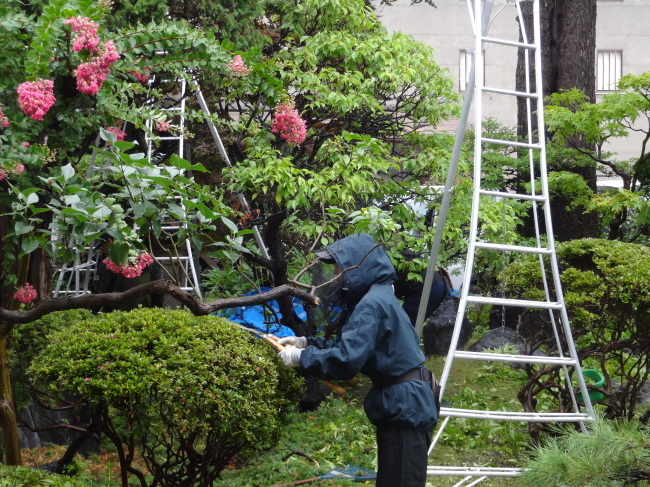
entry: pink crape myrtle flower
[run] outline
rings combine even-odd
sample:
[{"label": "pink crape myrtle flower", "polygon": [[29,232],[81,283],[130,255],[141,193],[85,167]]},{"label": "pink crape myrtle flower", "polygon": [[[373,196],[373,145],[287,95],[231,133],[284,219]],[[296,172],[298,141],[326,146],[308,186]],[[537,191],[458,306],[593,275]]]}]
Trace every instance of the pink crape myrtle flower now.
[{"label": "pink crape myrtle flower", "polygon": [[80,64],[75,72],[77,80],[77,88],[80,92],[90,95],[98,93],[102,85],[107,78],[110,71],[110,66],[116,62],[120,57],[112,40],[108,41],[102,47],[97,57],[88,62]]},{"label": "pink crape myrtle flower", "polygon": [[144,67],[143,72],[135,71],[130,71],[130,74],[134,76],[134,78],[141,83],[145,83],[149,80],[150,74],[150,70],[149,68],[145,68]]},{"label": "pink crape myrtle flower", "polygon": [[231,71],[233,73],[238,76],[243,76],[250,72],[252,68],[246,65],[244,61],[240,55],[236,55],[227,66]]},{"label": "pink crape myrtle flower", "polygon": [[0,125],[4,127],[8,127],[10,124],[8,119],[1,109],[0,110]]},{"label": "pink crape myrtle flower", "polygon": [[14,293],[13,298],[24,303],[29,303],[33,301],[37,298],[37,292],[33,286],[29,283],[25,283],[25,285],[21,287]]},{"label": "pink crape myrtle flower", "polygon": [[55,103],[56,99],[53,93],[53,81],[41,79],[33,82],[27,81],[19,85],[17,89],[18,97],[18,101],[23,111],[31,118],[35,120],[43,120],[43,117]]},{"label": "pink crape myrtle flower", "polygon": [[156,123],[156,127],[158,131],[162,132],[166,132],[169,130],[170,126],[170,125],[168,122],[164,121],[159,121]]},{"label": "pink crape myrtle flower", "polygon": [[115,273],[121,274],[125,277],[130,278],[134,278],[140,276],[146,267],[153,262],[153,258],[149,253],[144,253],[137,256],[134,262],[129,262],[127,265],[123,264],[116,264],[109,258],[105,258],[103,261],[107,269]]},{"label": "pink crape myrtle flower", "polygon": [[299,113],[290,102],[284,102],[276,107],[274,117],[271,123],[271,131],[278,134],[289,142],[295,144],[299,144],[303,142],[306,136],[306,122],[301,118]]},{"label": "pink crape myrtle flower", "polygon": [[117,52],[116,46],[115,46],[113,41],[109,40],[102,46],[101,51],[97,60],[98,65],[104,68],[108,68],[118,60],[120,56]]},{"label": "pink crape myrtle flower", "polygon": [[84,49],[95,53],[100,42],[97,32],[99,27],[97,23],[91,20],[87,17],[72,17],[64,22],[65,25],[69,25],[72,31],[76,34],[73,39],[73,50],[78,52]]},{"label": "pink crape myrtle flower", "polygon": [[127,134],[120,129],[116,127],[107,127],[106,130],[115,134],[117,138],[118,142],[119,141],[125,140],[124,139]]},{"label": "pink crape myrtle flower", "polygon": [[101,67],[97,62],[94,61],[80,64],[75,72],[77,80],[77,89],[82,93],[90,95],[97,94],[103,83],[106,79],[110,70],[107,68]]},{"label": "pink crape myrtle flower", "polygon": [[12,168],[6,169],[8,168],[4,167],[0,166],[0,181],[8,177],[12,174],[17,175],[21,174],[25,170],[25,166],[22,164],[17,164]]}]

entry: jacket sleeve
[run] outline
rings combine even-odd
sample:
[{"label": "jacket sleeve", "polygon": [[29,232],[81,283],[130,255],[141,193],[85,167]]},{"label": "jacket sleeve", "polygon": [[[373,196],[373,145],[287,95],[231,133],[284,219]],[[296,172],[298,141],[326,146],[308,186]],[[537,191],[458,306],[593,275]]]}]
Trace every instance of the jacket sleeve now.
[{"label": "jacket sleeve", "polygon": [[308,346],[301,355],[300,365],[309,374],[322,379],[337,379],[344,380],[353,378],[374,353],[378,332],[378,310],[370,303],[359,303],[348,319],[342,330],[340,337],[328,342],[321,340],[315,341],[313,346]]},{"label": "jacket sleeve", "polygon": [[328,340],[323,337],[308,337],[308,345],[312,345],[318,349],[323,349],[330,348],[335,346],[340,339],[337,337],[331,340]]}]

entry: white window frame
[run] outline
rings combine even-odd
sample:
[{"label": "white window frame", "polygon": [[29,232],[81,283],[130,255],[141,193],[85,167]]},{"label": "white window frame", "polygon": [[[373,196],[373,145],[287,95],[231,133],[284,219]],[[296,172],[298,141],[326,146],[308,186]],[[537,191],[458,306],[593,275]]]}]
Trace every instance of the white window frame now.
[{"label": "white window frame", "polygon": [[598,50],[596,57],[597,72],[596,75],[596,92],[615,91],[618,89],[618,83],[622,75],[622,66],[623,50]]}]

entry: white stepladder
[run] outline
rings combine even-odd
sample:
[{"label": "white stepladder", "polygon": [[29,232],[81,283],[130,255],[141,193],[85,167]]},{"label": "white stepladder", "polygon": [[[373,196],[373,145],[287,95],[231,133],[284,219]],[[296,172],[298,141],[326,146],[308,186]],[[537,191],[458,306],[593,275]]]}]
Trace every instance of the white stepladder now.
[{"label": "white stepladder", "polygon": [[[157,143],[175,144],[174,151],[179,157],[184,158],[185,154],[186,120],[186,104],[189,97],[194,96],[199,104],[221,157],[226,165],[230,167],[231,163],[211,117],[210,111],[196,80],[188,81],[182,77],[174,80],[162,81],[169,84],[172,90],[159,106],[160,110],[167,113],[172,129],[169,133],[156,137],[152,135],[157,126],[157,121],[149,119],[146,123],[147,130],[145,137],[147,160],[155,165],[158,160]],[[173,238],[180,232],[187,230],[187,225],[162,212],[161,217],[161,231],[172,241],[179,240],[173,245],[166,246],[159,252],[155,252],[153,257],[165,270],[164,274],[176,282],[182,290],[195,293],[200,298],[200,277],[196,252],[189,236],[178,239]],[[92,242],[89,246],[78,245],[72,244],[75,254],[75,260],[59,268],[53,292],[53,297],[66,296],[76,296],[90,293],[91,284],[97,273],[99,250]],[[254,236],[262,257],[269,258],[258,227],[253,227]],[[107,169],[103,166],[107,161],[96,163],[97,153],[93,152],[88,173]],[[250,213],[250,208],[243,194],[237,195],[243,210]],[[183,201],[177,200],[172,202],[184,211]],[[96,145],[101,141],[98,137]],[[153,99],[150,104],[156,103]]]},{"label": "white stepladder", "polygon": [[[184,135],[186,118],[185,114],[187,97],[191,96],[195,98],[204,114],[207,124],[221,157],[227,166],[232,167],[224,146],[213,122],[209,108],[203,96],[198,82],[194,79],[188,83],[186,79],[180,78],[174,81],[178,85],[176,100],[165,104],[161,109],[169,113],[175,122],[175,129],[176,135],[171,134],[157,137],[160,142],[168,141],[177,143],[177,152],[179,157],[184,157]],[[174,276],[180,283],[181,289],[189,291],[194,290],[200,298],[196,259],[193,255],[191,240],[185,237],[183,246],[185,251],[181,253],[162,255],[153,255],[157,262],[174,264],[182,271]],[[253,226],[254,237],[262,256],[267,259],[269,258],[258,227]],[[181,229],[181,225],[168,219],[172,222],[162,226],[162,231],[171,236]],[[148,161],[152,161],[154,149],[153,138],[146,136]],[[237,195],[244,212],[250,213],[250,206],[242,193]],[[149,119],[147,127],[151,130],[155,129],[155,122]],[[183,223],[183,229],[187,230],[187,225]],[[182,206],[182,200],[176,203]]]},{"label": "white stepladder", "polygon": [[[596,419],[572,336],[561,286],[553,236],[547,178],[543,106],[539,0],[527,0],[533,7],[533,32],[527,32],[521,5],[524,0],[507,0],[499,13],[508,6],[514,6],[520,22],[520,38],[511,40],[489,37],[488,32],[493,19],[491,10],[496,0],[467,0],[475,38],[474,61],[468,79],[464,103],[438,219],[416,325],[417,332],[421,335],[430,288],[438,257],[453,184],[472,98],[475,98],[475,140],[473,196],[467,258],[458,312],[448,354],[440,379],[442,398],[455,360],[488,361],[510,363],[547,365],[559,367],[566,383],[572,405],[569,410],[559,407],[548,412],[528,411],[497,411],[464,409],[442,406],[440,413],[441,422],[429,451],[430,456],[449,422],[455,418],[468,418],[499,421],[515,421],[533,423],[578,423],[586,433],[584,422]],[[552,356],[463,351],[457,349],[464,315],[469,303],[547,310],[556,350]],[[470,290],[476,252],[482,249],[514,254],[535,254],[539,257],[540,271],[545,296],[544,300],[536,301],[487,296],[471,295]],[[535,233],[535,245],[521,246],[483,240],[479,227],[479,216],[487,198],[513,199],[531,204]],[[515,147],[521,156],[528,155],[530,176],[530,192],[525,194],[483,189],[482,170],[484,155],[482,149],[485,144]],[[498,94],[524,100],[527,108],[528,139],[524,142],[483,137],[482,121],[484,105],[490,96]],[[522,49],[526,72],[526,86],[523,92],[486,86],[484,82],[484,52],[491,44],[511,48],[515,55]],[[463,478],[455,486],[475,485],[490,477],[513,477],[521,474],[522,468],[446,466],[428,466],[427,476],[454,476]],[[544,216],[546,239],[541,238],[538,216],[540,209]],[[535,66],[535,83],[531,88],[531,56]],[[546,267],[551,268],[552,288],[547,281]],[[538,134],[533,133],[533,117],[537,117]],[[576,389],[581,397],[582,409],[576,398]],[[535,185],[537,177],[541,184]]]}]

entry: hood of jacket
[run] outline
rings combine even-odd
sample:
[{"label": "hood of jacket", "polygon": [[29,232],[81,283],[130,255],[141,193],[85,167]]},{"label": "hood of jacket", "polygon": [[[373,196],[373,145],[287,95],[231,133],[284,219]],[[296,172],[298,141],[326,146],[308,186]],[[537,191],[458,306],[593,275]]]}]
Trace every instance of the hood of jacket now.
[{"label": "hood of jacket", "polygon": [[395,278],[395,269],[390,259],[383,248],[375,243],[374,239],[369,234],[355,234],[330,244],[326,248],[336,262],[337,266],[343,271],[344,287],[347,294],[348,305],[355,306],[374,284],[392,284]]}]

